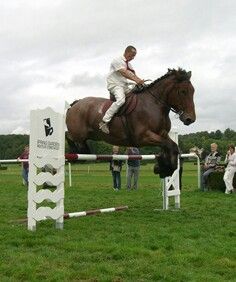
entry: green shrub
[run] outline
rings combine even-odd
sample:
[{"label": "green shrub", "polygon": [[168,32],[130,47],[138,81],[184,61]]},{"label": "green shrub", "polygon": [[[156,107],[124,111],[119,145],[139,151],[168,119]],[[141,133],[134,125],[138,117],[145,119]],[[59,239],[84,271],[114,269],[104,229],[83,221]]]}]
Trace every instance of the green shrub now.
[{"label": "green shrub", "polygon": [[[219,190],[224,192],[226,188],[225,185],[223,178],[224,174],[224,172],[216,171],[212,173],[211,173],[208,178],[207,185],[208,189],[211,190]],[[236,188],[236,174],[234,175],[233,184],[234,188]]]},{"label": "green shrub", "polygon": [[220,172],[216,171],[212,173],[211,173],[208,178],[207,182],[207,186],[209,190],[216,190],[225,191],[225,184],[223,179],[224,173],[225,172]]}]

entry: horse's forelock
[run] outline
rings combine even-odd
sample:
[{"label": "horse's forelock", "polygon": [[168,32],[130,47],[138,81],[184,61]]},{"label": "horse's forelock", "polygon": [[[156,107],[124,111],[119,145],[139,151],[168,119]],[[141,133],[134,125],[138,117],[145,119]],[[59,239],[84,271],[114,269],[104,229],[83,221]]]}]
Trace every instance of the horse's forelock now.
[{"label": "horse's forelock", "polygon": [[184,69],[178,68],[178,70],[173,70],[173,75],[174,73],[175,77],[179,82],[186,81],[186,80],[189,81],[191,77],[191,72],[186,72]]}]

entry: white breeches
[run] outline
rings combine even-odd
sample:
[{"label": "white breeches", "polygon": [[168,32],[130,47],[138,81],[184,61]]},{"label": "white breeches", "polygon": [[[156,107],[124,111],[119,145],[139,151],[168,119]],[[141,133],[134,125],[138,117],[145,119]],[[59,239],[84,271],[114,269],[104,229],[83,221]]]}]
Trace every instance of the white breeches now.
[{"label": "white breeches", "polygon": [[234,175],[236,171],[236,167],[227,167],[225,170],[224,177],[223,177],[226,187],[226,189],[229,193],[229,191],[233,190],[234,186],[233,188],[233,181]]},{"label": "white breeches", "polygon": [[106,112],[103,118],[103,121],[107,123],[110,122],[110,121],[114,115],[125,102],[125,94],[129,92],[130,90],[129,88],[125,86],[124,87],[118,86],[116,86],[108,90],[115,96],[116,101],[112,103],[112,104],[108,110]]}]

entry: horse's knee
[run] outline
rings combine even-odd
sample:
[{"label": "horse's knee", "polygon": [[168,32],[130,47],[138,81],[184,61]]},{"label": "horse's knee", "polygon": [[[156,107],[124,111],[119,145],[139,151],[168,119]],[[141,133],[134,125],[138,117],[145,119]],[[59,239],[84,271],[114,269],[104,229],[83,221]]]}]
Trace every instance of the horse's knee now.
[{"label": "horse's knee", "polygon": [[172,154],[171,157],[170,161],[171,159],[171,165],[173,170],[176,170],[178,166],[178,154]]},{"label": "horse's knee", "polygon": [[158,161],[154,166],[153,170],[154,174],[159,174],[160,172],[160,167],[158,163]]}]

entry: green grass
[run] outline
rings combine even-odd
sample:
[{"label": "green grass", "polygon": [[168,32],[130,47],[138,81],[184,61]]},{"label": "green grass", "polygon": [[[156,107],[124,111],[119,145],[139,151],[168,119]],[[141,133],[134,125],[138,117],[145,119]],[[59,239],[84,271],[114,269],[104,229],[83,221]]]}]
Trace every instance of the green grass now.
[{"label": "green grass", "polygon": [[69,188],[67,177],[66,182],[65,211],[71,212],[124,205],[129,205],[129,210],[120,212],[69,220],[65,221],[64,230],[55,230],[53,221],[38,222],[36,232],[27,231],[26,225],[18,224],[15,220],[25,217],[27,212],[27,191],[21,183],[20,166],[16,165],[9,165],[7,171],[0,171],[0,195],[1,199],[0,212],[1,219],[0,226],[1,230],[0,237],[0,281],[154,281],[235,281],[235,195],[226,195],[220,192],[200,192],[197,188],[196,165],[185,163],[183,178],[183,188],[181,196],[181,211],[153,211],[162,207],[161,191],[159,178],[152,173],[152,165],[148,164],[141,167],[139,190],[127,192],[125,188],[125,171],[122,172],[122,190],[115,193],[111,187],[112,181],[107,164],[89,164],[89,174],[87,164],[81,165],[73,165],[73,187]]}]

